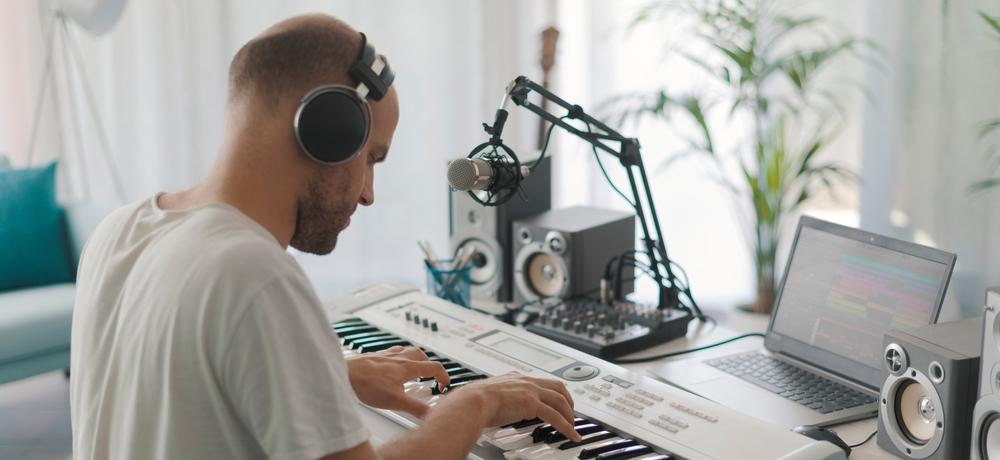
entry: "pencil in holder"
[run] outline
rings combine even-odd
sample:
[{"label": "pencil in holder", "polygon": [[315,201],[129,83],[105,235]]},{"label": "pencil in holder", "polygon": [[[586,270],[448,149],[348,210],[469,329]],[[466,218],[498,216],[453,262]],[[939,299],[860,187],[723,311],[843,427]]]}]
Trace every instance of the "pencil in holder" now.
[{"label": "pencil in holder", "polygon": [[471,280],[471,264],[456,268],[453,260],[439,260],[433,265],[425,265],[427,276],[427,291],[433,295],[462,307],[469,308]]}]

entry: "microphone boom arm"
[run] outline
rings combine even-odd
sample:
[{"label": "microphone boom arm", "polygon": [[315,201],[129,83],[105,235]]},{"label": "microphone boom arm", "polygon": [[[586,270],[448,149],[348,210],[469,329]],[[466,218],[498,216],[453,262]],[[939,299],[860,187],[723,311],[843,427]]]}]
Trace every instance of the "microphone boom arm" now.
[{"label": "microphone boom arm", "polygon": [[[518,76],[507,88],[503,103],[497,113],[497,121],[493,126],[483,125],[498,143],[507,117],[506,105],[509,100],[592,145],[596,148],[617,158],[626,170],[633,198],[635,211],[639,219],[645,245],[659,290],[658,309],[663,309],[683,307],[681,296],[686,298],[690,306],[689,311],[699,318],[704,318],[687,286],[680,288],[668,257],[660,224],[642,158],[638,139],[624,136],[585,112],[581,106],[570,103],[538,84],[523,76]],[[530,92],[536,93],[567,111],[565,118],[576,119],[601,130],[604,134],[581,130],[527,99]],[[618,148],[611,147],[603,141],[618,143]],[[641,179],[643,192],[640,193],[637,179]],[[643,207],[642,200],[645,199],[647,206]],[[669,288],[664,282],[669,282]]]}]

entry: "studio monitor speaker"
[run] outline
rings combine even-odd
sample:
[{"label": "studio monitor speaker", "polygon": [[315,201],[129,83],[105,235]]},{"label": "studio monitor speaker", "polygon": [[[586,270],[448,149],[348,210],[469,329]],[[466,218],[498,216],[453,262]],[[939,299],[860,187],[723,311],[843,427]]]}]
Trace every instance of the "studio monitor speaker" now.
[{"label": "studio monitor speaker", "polygon": [[885,377],[880,396],[877,442],[879,446],[901,457],[911,459],[951,459],[966,458],[969,454],[969,434],[971,430],[971,416],[976,397],[980,349],[981,317],[965,320],[890,331],[884,336],[883,375]]},{"label": "studio monitor speaker", "polygon": [[971,444],[972,450],[971,458],[975,460],[983,460],[987,459],[1000,460],[1000,399],[1000,314],[1000,287],[987,290],[982,332],[982,342],[978,400],[974,408]]},{"label": "studio monitor speaker", "polygon": [[512,297],[512,274],[511,225],[515,220],[535,215],[550,209],[551,205],[551,158],[545,158],[521,184],[526,200],[517,195],[503,205],[492,207],[485,207],[477,203],[465,192],[449,191],[449,224],[450,246],[453,253],[462,247],[469,246],[474,250],[473,266],[470,276],[471,280],[470,297],[474,301],[510,302]]},{"label": "studio monitor speaker", "polygon": [[[582,206],[548,211],[533,217],[516,221],[513,226],[513,254],[514,303],[520,304],[543,298],[566,298],[597,293],[606,263],[611,259],[635,248],[635,219],[632,213]],[[623,283],[623,293],[631,292],[632,282]]]}]

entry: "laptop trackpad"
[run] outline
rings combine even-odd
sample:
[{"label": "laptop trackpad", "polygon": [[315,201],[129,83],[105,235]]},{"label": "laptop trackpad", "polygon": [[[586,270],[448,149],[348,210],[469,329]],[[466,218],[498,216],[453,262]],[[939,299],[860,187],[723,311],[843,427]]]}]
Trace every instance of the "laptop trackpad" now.
[{"label": "laptop trackpad", "polygon": [[691,390],[700,395],[715,402],[753,417],[789,428],[802,424],[802,421],[816,418],[816,413],[793,402],[787,401],[755,385],[735,378],[722,377],[691,386]]}]

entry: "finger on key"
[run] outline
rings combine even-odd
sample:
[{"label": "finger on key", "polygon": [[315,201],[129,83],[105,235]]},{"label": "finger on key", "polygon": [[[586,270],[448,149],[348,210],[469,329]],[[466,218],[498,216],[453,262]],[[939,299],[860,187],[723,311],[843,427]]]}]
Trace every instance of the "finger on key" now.
[{"label": "finger on key", "polygon": [[389,355],[393,355],[401,353],[405,350],[405,347],[399,345],[395,345],[381,352],[383,354]]},{"label": "finger on key", "polygon": [[450,377],[444,367],[440,362],[430,361],[411,361],[407,363],[408,380],[420,377],[433,377],[437,382],[439,390],[443,390],[451,382]]},{"label": "finger on key", "polygon": [[415,347],[407,347],[399,353],[399,357],[405,357],[412,360],[419,361],[426,361],[429,359],[425,352],[419,348]]},{"label": "finger on key", "polygon": [[555,430],[563,434],[571,441],[578,442],[582,440],[582,436],[577,433],[575,429],[572,421],[568,421],[556,410],[544,404],[540,404],[537,416],[543,421],[552,425]]},{"label": "finger on key", "polygon": [[552,379],[532,378],[532,381],[541,387],[556,391],[563,395],[569,403],[570,407],[574,407],[574,401],[566,385],[561,381]]},{"label": "finger on key", "polygon": [[572,423],[575,418],[571,404],[561,393],[548,389],[543,388],[539,390],[539,396],[543,403],[556,410],[568,421]]}]

